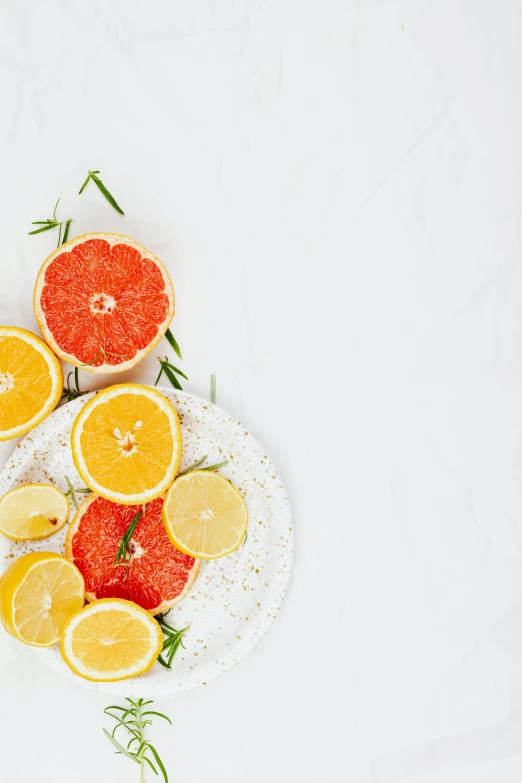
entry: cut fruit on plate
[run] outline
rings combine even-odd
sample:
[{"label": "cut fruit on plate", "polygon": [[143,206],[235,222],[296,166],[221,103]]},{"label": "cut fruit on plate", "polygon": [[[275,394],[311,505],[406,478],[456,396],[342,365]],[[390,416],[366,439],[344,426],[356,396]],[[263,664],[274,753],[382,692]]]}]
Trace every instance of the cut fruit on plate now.
[{"label": "cut fruit on plate", "polygon": [[158,614],[166,611],[184,598],[196,579],[199,571],[200,561],[181,552],[172,545],[166,534],[161,515],[162,499],[158,498],[146,505],[144,514],[140,517],[128,546],[129,561],[114,565],[121,539],[137,514],[141,511],[141,507],[116,504],[92,494],[82,503],[68,529],[65,549],[66,555],[80,570],[85,580],[87,601],[117,597],[131,600],[152,614]]},{"label": "cut fruit on plate", "polygon": [[157,659],[163,645],[163,634],[157,621],[145,610],[130,601],[119,599],[103,599],[89,604],[68,620],[63,630],[60,642],[60,648],[64,660],[74,673],[88,680],[100,682],[112,682],[138,676],[149,670]]},{"label": "cut fruit on plate", "polygon": [[82,235],[62,245],[47,258],[38,275],[34,293],[34,309],[37,320],[45,339],[58,356],[75,366],[94,373],[113,373],[129,369],[137,364],[163,337],[174,314],[174,293],[172,283],[163,263],[138,242],[126,236],[112,233],[92,233]]},{"label": "cut fruit on plate", "polygon": [[163,520],[167,534],[174,546],[193,557],[204,559],[216,559],[231,553],[238,548],[244,538],[247,526],[247,510],[243,497],[228,480],[219,474],[202,471],[193,471],[177,479],[167,493],[162,510]]},{"label": "cut fruit on plate", "polygon": [[73,458],[79,474],[90,489],[108,500],[129,505],[146,503],[164,494],[178,472],[182,448],[182,438],[178,414],[171,402],[155,389],[137,384],[121,384],[104,389],[87,402],[75,419],[71,434],[71,443]]},{"label": "cut fruit on plate", "polygon": [[69,516],[70,507],[68,499],[56,488],[49,484],[27,484],[8,491],[0,500],[0,533],[14,540],[36,540],[46,538],[59,531],[65,524]]},{"label": "cut fruit on plate", "polygon": [[4,573],[0,582],[0,616],[7,631],[21,641],[32,646],[41,647],[51,646],[59,640],[61,631],[67,619],[84,605],[84,582],[81,573],[70,561],[60,555],[49,552],[33,552],[20,557]]},{"label": "cut fruit on plate", "polygon": [[0,441],[8,440],[26,433],[42,421],[54,408],[60,399],[63,388],[63,375],[60,363],[48,346],[39,338],[30,332],[16,327],[0,326]]}]

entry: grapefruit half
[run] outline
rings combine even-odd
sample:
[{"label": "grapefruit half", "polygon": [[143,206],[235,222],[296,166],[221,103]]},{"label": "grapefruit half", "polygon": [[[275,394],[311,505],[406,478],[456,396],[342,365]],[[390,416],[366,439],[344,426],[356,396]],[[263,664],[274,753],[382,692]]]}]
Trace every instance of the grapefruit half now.
[{"label": "grapefruit half", "polygon": [[87,601],[105,598],[120,598],[132,601],[155,615],[166,611],[185,597],[196,579],[200,566],[200,561],[181,552],[172,545],[165,531],[161,514],[163,499],[159,498],[146,505],[145,512],[139,520],[129,544],[130,562],[115,564],[117,554],[121,539],[138,512],[142,510],[141,506],[119,505],[94,494],[88,497],[79,508],[68,529],[65,551],[66,557],[74,563],[84,577]]},{"label": "grapefruit half", "polygon": [[174,290],[166,268],[160,260],[135,240],[119,234],[109,233],[92,233],[82,235],[62,245],[49,256],[39,271],[34,292],[34,305],[35,315],[45,340],[57,355],[74,366],[93,373],[114,373],[129,369],[137,364],[163,337],[174,314]]}]

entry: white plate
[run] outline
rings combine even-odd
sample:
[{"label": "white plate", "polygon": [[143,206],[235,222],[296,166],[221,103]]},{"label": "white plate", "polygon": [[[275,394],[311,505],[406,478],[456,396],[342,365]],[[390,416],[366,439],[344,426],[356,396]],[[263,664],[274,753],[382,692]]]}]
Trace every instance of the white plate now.
[{"label": "white plate", "polygon": [[[137,678],[116,683],[91,683],[73,674],[63,661],[57,647],[40,650],[32,648],[50,668],[66,678],[88,687],[120,695],[130,695],[138,690],[142,696],[157,696],[180,693],[205,683],[230,669],[254,647],[267,630],[283,600],[289,580],[293,557],[293,530],[291,512],[283,484],[274,466],[259,444],[240,424],[214,405],[186,393],[163,388],[162,392],[171,400],[179,412],[183,436],[183,469],[207,453],[209,464],[228,459],[230,463],[219,472],[229,478],[244,496],[248,507],[249,521],[247,540],[235,553],[216,561],[203,562],[199,577],[185,600],[171,610],[168,621],[175,627],[191,626],[185,637],[186,650],[179,649],[171,671],[156,664],[149,673]],[[78,411],[93,394],[88,394],[61,407],[27,435],[15,450],[0,475],[0,495],[14,487],[27,482],[50,482],[67,492],[66,474],[76,488],[84,485],[74,467],[69,442],[71,426]],[[52,537],[38,542],[14,542],[0,535],[0,572],[24,552],[37,550],[63,552],[66,528]]]}]

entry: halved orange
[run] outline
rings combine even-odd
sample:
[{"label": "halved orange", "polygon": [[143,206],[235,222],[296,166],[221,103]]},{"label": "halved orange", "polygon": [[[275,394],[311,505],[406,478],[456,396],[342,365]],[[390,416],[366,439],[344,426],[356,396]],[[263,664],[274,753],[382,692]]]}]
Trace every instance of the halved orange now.
[{"label": "halved orange", "polygon": [[149,670],[157,659],[163,645],[163,634],[157,621],[146,611],[130,601],[119,599],[103,599],[91,603],[70,618],[63,629],[59,646],[64,660],[76,675],[92,681],[115,681],[135,677]]},{"label": "halved orange", "polygon": [[163,613],[184,598],[196,579],[200,566],[200,561],[181,552],[173,546],[166,534],[162,520],[161,511],[163,500],[159,498],[147,504],[129,543],[130,561],[114,564],[121,539],[137,514],[143,509],[139,506],[133,506],[116,504],[93,494],[82,503],[68,529],[64,554],[79,568],[85,580],[87,601],[117,597],[131,600],[153,614]]},{"label": "halved orange", "polygon": [[26,433],[42,421],[54,408],[60,399],[63,389],[63,375],[60,362],[45,343],[29,331],[16,327],[0,326],[0,441],[8,440]]},{"label": "halved orange", "polygon": [[138,384],[121,384],[109,387],[101,391],[84,405],[74,421],[71,433],[72,455],[79,474],[92,491],[113,502],[131,505],[146,503],[164,494],[178,472],[182,448],[182,438],[178,414],[171,402],[156,389]]},{"label": "halved orange", "polygon": [[174,314],[174,290],[166,268],[158,258],[135,240],[119,234],[109,233],[92,233],[82,235],[62,245],[49,256],[39,271],[34,292],[34,309],[38,323],[46,341],[59,357],[76,366],[93,373],[113,373],[129,369],[138,363],[163,337]]}]

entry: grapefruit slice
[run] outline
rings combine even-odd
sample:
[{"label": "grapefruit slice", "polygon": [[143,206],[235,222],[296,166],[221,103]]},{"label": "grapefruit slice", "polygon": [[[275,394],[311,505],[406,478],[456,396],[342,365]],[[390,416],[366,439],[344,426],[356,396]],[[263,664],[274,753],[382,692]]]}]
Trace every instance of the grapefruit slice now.
[{"label": "grapefruit slice", "polygon": [[26,433],[42,421],[54,408],[60,399],[63,388],[63,375],[60,362],[44,342],[29,331],[15,327],[0,326],[0,441],[8,440]]},{"label": "grapefruit slice", "polygon": [[112,682],[137,676],[149,671],[157,659],[163,645],[163,636],[160,626],[146,611],[129,601],[116,599],[106,599],[91,603],[72,616],[65,625],[61,634],[60,647],[63,659],[75,674],[88,680],[99,682]]},{"label": "grapefruit slice", "polygon": [[67,558],[73,562],[84,577],[87,601],[105,598],[122,598],[132,601],[153,614],[162,613],[183,599],[191,588],[199,572],[200,561],[181,552],[172,545],[164,529],[161,513],[163,501],[160,497],[146,505],[145,512],[139,520],[129,544],[130,562],[115,564],[116,557],[121,539],[141,507],[115,504],[96,495],[91,495],[82,503],[68,529],[65,552]]},{"label": "grapefruit slice", "polygon": [[134,367],[163,337],[174,314],[174,290],[168,273],[162,262],[139,243],[129,237],[112,233],[91,233],[82,235],[64,244],[50,255],[39,270],[34,293],[34,308],[36,317],[44,338],[58,356],[75,366],[94,373],[115,373]]},{"label": "grapefruit slice", "polygon": [[79,474],[91,490],[113,502],[127,504],[145,503],[163,494],[170,485],[178,472],[182,447],[182,436],[177,411],[168,399],[155,389],[139,384],[118,384],[102,390],[84,405],[74,421],[71,433],[72,455]]}]

